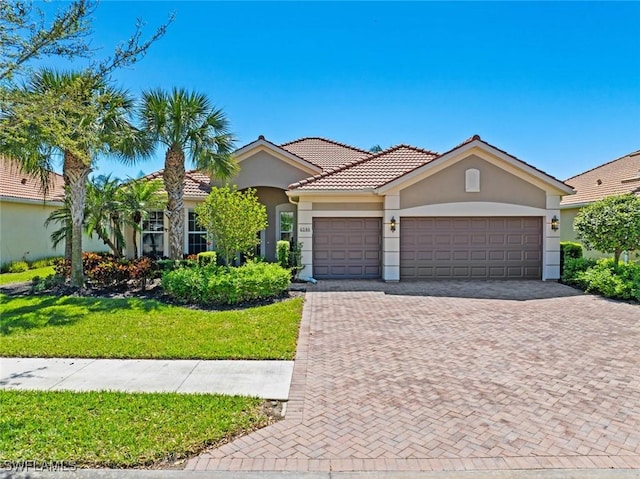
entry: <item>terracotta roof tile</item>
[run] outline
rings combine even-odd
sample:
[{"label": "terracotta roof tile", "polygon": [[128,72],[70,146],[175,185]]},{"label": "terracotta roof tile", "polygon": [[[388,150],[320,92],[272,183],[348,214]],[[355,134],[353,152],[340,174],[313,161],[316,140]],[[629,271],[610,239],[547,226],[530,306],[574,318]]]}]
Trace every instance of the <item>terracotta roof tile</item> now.
[{"label": "terracotta roof tile", "polygon": [[565,196],[561,202],[561,206],[589,203],[607,197],[627,193],[634,193],[640,195],[640,150],[634,152],[570,178],[564,181],[575,189],[577,194],[569,196]]},{"label": "terracotta roof tile", "polygon": [[[205,174],[196,170],[189,170],[185,172],[184,191],[184,198],[203,199],[211,192],[211,181],[208,175]],[[144,177],[150,180],[157,179],[162,180],[164,170],[159,170]]]},{"label": "terracotta roof tile", "polygon": [[302,190],[367,190],[379,187],[414,169],[419,167],[437,158],[437,154],[429,151],[406,145],[398,145],[366,158],[357,160],[345,165],[326,171],[321,174],[290,185],[289,189]]},{"label": "terracotta roof tile", "polygon": [[371,157],[373,153],[327,139],[316,137],[309,137],[300,139],[280,145],[280,147],[301,158],[323,169],[324,171],[365,158]]},{"label": "terracotta roof tile", "polygon": [[0,197],[14,198],[19,199],[46,201],[62,201],[64,197],[64,183],[62,175],[54,172],[50,172],[50,185],[48,194],[45,197],[42,191],[39,178],[31,175],[27,175],[22,173],[16,163],[0,156]]}]

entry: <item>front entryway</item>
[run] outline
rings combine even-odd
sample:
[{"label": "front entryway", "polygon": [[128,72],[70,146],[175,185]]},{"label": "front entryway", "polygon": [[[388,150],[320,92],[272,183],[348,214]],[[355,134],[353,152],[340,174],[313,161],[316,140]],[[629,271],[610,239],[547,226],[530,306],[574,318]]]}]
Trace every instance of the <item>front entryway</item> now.
[{"label": "front entryway", "polygon": [[378,279],[381,275],[381,218],[313,218],[313,276],[318,279],[342,278],[347,279]]},{"label": "front entryway", "polygon": [[481,279],[542,279],[542,222],[540,217],[402,217],[400,224],[400,279],[468,278]]}]

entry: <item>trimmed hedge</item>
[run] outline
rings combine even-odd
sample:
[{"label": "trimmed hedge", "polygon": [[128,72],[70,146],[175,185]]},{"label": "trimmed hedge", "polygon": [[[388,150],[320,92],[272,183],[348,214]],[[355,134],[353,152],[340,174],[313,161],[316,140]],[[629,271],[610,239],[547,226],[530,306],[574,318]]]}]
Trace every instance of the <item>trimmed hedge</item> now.
[{"label": "trimmed hedge", "polygon": [[574,242],[566,241],[564,242],[560,242],[560,253],[561,251],[560,260],[560,268],[561,276],[563,275],[565,259],[570,258],[583,258],[583,249],[581,244]]},{"label": "trimmed hedge", "polygon": [[278,263],[284,268],[289,268],[289,259],[290,245],[289,241],[283,240],[279,240],[277,243],[277,255]]},{"label": "trimmed hedge", "polygon": [[205,266],[209,264],[217,264],[217,255],[215,251],[206,251],[197,254],[197,261],[199,266]]},{"label": "trimmed hedge", "polygon": [[290,272],[277,264],[250,261],[239,267],[220,267],[213,265],[191,268],[182,268],[166,272],[162,275],[162,285],[165,292],[181,303],[210,304],[233,304],[276,297],[282,294],[290,284]]}]

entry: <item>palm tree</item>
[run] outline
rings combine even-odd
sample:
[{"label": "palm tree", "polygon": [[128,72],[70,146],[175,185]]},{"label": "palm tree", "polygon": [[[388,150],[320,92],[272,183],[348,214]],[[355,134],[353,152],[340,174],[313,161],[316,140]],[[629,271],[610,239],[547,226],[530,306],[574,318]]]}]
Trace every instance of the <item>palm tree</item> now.
[{"label": "palm tree", "polygon": [[85,224],[87,234],[91,235],[95,233],[112,251],[115,256],[119,258],[123,256],[123,251],[125,244],[122,226],[122,218],[124,211],[124,206],[120,199],[119,189],[121,184],[120,180],[116,178],[112,179],[110,175],[101,175],[90,179],[87,185]]},{"label": "palm tree", "polygon": [[148,218],[149,212],[153,210],[164,209],[166,202],[166,195],[162,194],[163,186],[160,180],[137,179],[125,184],[120,188],[119,193],[120,201],[123,207],[123,221],[132,228],[132,241],[134,258],[138,258],[138,251],[137,236],[142,230],[142,221]]},{"label": "palm tree", "polygon": [[231,155],[234,143],[233,137],[229,130],[228,121],[223,111],[214,107],[205,95],[174,88],[170,93],[160,89],[144,92],[140,115],[142,129],[149,133],[155,143],[166,148],[163,176],[164,186],[167,193],[167,203],[166,212],[169,222],[168,230],[169,240],[169,257],[173,259],[182,259],[184,247],[184,205],[183,200],[186,156],[190,158],[196,169],[220,179],[229,178],[236,172],[236,164]]},{"label": "palm tree", "polygon": [[58,223],[60,226],[50,234],[50,239],[54,248],[63,241],[65,242],[65,251],[64,256],[65,260],[71,260],[71,237],[72,231],[71,210],[68,198],[65,198],[63,206],[51,212],[45,221],[44,226],[48,227],[54,223]]},{"label": "palm tree", "polygon": [[[86,182],[94,163],[100,154],[114,154],[125,161],[133,161],[136,157],[148,154],[152,145],[147,138],[134,128],[128,118],[135,104],[126,91],[114,87],[104,78],[89,72],[57,72],[53,70],[44,69],[33,75],[19,94],[20,101],[14,101],[9,109],[0,116],[0,131],[4,141],[0,141],[0,151],[22,163],[22,171],[40,173],[42,168],[51,166],[51,153],[56,150],[63,156],[63,174],[66,184],[72,223],[71,285],[75,287],[82,287],[84,283],[82,263],[82,233],[86,196]],[[48,115],[38,114],[47,108]]]}]

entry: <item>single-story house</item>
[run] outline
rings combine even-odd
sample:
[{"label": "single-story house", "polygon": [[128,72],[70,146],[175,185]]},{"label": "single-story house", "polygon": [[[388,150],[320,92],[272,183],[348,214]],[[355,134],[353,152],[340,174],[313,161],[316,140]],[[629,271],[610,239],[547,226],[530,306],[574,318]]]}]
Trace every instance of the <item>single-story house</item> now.
[{"label": "single-story house", "polygon": [[[560,204],[561,234],[561,241],[577,241],[577,235],[573,227],[574,219],[582,207],[606,197],[629,193],[640,195],[640,150],[638,150],[577,175],[564,181],[576,190],[576,195],[563,197]],[[585,255],[592,257],[607,256],[593,251],[585,251]]]},{"label": "single-story house", "polygon": [[[259,199],[267,207],[269,227],[260,233],[258,253],[273,261],[277,241],[283,239],[302,242],[302,275],[317,278],[380,278],[387,281],[438,278],[513,278],[550,280],[559,278],[560,256],[558,222],[561,198],[574,192],[565,183],[475,136],[448,151],[439,153],[407,145],[399,145],[374,153],[323,138],[305,138],[279,145],[261,137],[234,152],[240,168],[232,182],[240,189],[255,188]],[[185,225],[184,252],[191,254],[211,248],[196,222],[193,209],[216,183],[201,173],[189,171],[185,181]],[[144,222],[140,249],[143,254],[167,252],[166,218],[159,210]]]},{"label": "single-story house", "polygon": [[[46,197],[42,192],[39,179],[22,173],[16,164],[0,156],[0,265],[22,260],[31,261],[42,258],[64,255],[64,243],[53,248],[50,235],[57,228],[55,224],[46,229],[44,224],[50,213],[63,206],[64,190],[63,176],[50,171],[50,187]],[[85,236],[83,246],[86,251],[105,251],[105,245],[98,239]]]}]

